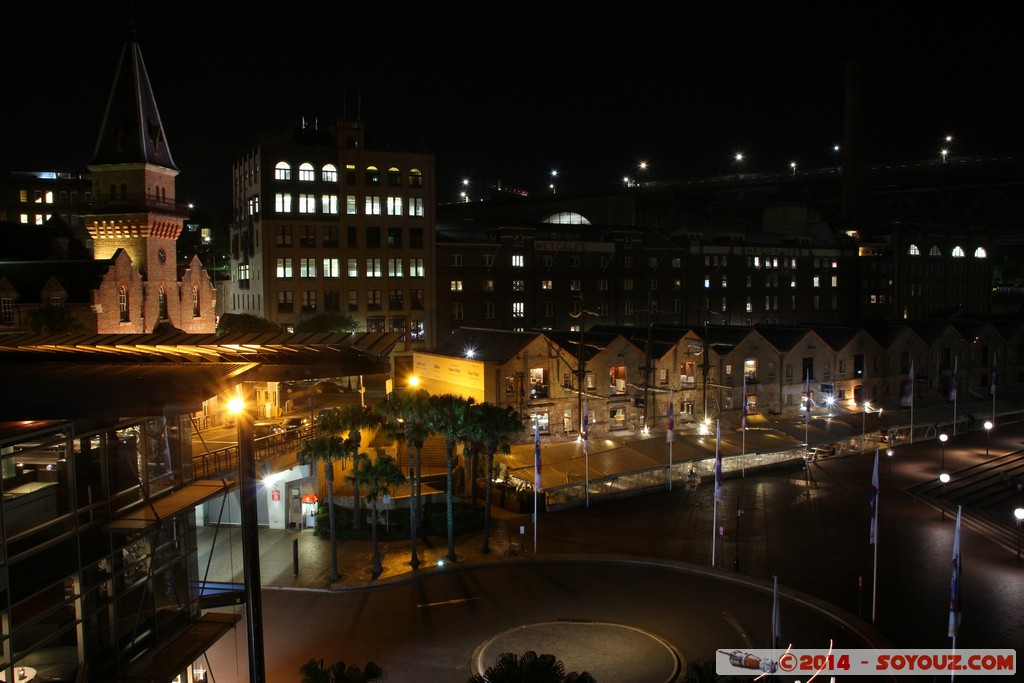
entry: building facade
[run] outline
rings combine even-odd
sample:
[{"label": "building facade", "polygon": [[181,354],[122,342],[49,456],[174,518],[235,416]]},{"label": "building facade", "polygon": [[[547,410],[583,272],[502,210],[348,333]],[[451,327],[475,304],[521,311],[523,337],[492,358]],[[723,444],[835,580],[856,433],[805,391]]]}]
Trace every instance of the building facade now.
[{"label": "building facade", "polygon": [[[880,406],[899,404],[912,384],[917,401],[949,401],[954,420],[953,400],[974,406],[995,399],[999,391],[1015,391],[1024,381],[1024,325],[996,326],[985,322],[960,324],[921,321],[857,327],[833,325],[781,326],[709,326],[699,329],[669,326],[594,326],[580,332],[516,332],[463,326],[428,353],[416,353],[413,371],[431,393],[451,393],[514,408],[524,418],[537,419],[545,434],[578,434],[586,405],[592,434],[664,429],[671,400],[677,427],[721,420],[738,426],[743,411],[782,419],[795,416],[825,415],[832,411],[876,413]],[[956,419],[969,419],[966,411]]]},{"label": "building facade", "polygon": [[316,314],[346,314],[367,332],[404,332],[404,347],[397,354],[429,346],[435,338],[434,319],[435,238],[434,161],[432,154],[367,149],[362,123],[343,120],[324,128],[304,122],[287,136],[258,143],[233,169],[234,217],[231,229],[232,275],[230,297],[224,312],[254,314],[290,329]]}]

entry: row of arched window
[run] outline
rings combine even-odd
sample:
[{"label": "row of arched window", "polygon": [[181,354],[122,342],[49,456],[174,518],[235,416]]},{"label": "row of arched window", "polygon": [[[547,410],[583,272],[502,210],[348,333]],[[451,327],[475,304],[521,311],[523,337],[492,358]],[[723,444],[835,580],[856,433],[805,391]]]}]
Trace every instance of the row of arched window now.
[{"label": "row of arched window", "polygon": [[[376,166],[370,165],[363,170],[364,176],[364,183],[370,185],[379,185],[382,181],[382,176],[386,176],[388,186],[402,186],[402,171],[396,167],[389,167],[382,173],[382,169]],[[298,167],[297,179],[301,182],[316,182],[318,173],[317,169],[310,162],[303,162]],[[319,180],[328,183],[337,183],[339,179],[339,169],[333,164],[328,163],[323,165],[319,170]],[[275,180],[288,181],[292,180],[292,166],[288,162],[280,161],[275,165]],[[419,169],[410,169],[405,183],[411,187],[421,187],[423,183],[423,175]],[[347,165],[345,169],[345,176],[346,184],[357,184],[357,168],[353,165]]]},{"label": "row of arched window", "polygon": [[[119,304],[120,322],[126,323],[131,321],[130,298],[128,288],[124,286],[119,288]],[[165,287],[160,287],[158,293],[158,320],[165,320],[169,319],[167,306],[167,293]],[[201,313],[199,288],[196,286],[191,287],[192,303],[192,313],[193,317],[200,317]]]},{"label": "row of arched window", "polygon": [[[950,251],[950,256],[954,258],[966,258],[966,252],[961,246],[957,245]],[[908,255],[913,256],[919,256],[923,253],[916,244],[910,244],[907,251]],[[942,250],[936,245],[932,245],[928,251],[928,256],[937,257],[943,256]],[[977,247],[973,254],[973,258],[987,258],[987,251],[982,247]]]}]

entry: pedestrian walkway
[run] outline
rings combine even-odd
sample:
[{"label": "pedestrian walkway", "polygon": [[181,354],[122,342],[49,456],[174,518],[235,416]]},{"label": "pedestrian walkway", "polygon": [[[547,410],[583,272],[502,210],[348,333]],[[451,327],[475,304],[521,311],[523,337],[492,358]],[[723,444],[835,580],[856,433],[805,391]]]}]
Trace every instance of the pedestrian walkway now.
[{"label": "pedestrian walkway", "polygon": [[[286,530],[264,528],[259,530],[260,570],[261,582],[265,588],[340,590],[360,589],[411,577],[415,571],[424,571],[449,562],[447,538],[432,536],[417,539],[418,570],[411,567],[410,540],[379,541],[383,573],[375,578],[372,571],[373,546],[370,540],[339,539],[337,559],[338,580],[331,580],[330,538],[317,536],[312,529]],[[483,531],[456,536],[456,564],[474,564],[523,559],[530,556],[532,526],[532,515],[517,514],[496,506],[492,510],[489,553],[483,553]],[[243,574],[241,530],[237,527],[223,526],[205,526],[198,529],[200,574],[209,582],[241,583]],[[518,551],[525,544],[527,552]],[[516,553],[507,552],[514,545]],[[525,533],[518,534],[521,526]]]}]

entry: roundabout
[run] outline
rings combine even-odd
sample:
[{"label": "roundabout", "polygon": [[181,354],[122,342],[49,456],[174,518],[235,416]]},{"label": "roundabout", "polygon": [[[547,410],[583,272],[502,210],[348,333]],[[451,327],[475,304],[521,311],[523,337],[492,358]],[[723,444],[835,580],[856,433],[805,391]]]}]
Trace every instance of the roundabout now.
[{"label": "roundabout", "polygon": [[602,622],[555,621],[530,624],[506,630],[485,641],[475,652],[473,658],[474,673],[482,674],[504,653],[511,653],[517,656],[531,650],[539,654],[552,654],[563,663],[566,672],[587,672],[599,681],[639,680],[654,683],[670,683],[677,680],[685,665],[680,656],[670,644],[652,633],[626,625]]}]

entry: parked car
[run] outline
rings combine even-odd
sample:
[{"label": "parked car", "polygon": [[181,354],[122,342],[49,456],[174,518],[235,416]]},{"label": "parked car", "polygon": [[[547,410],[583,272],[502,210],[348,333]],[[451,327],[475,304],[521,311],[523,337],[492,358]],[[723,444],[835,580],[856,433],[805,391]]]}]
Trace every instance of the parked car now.
[{"label": "parked car", "polygon": [[340,394],[344,391],[341,386],[333,382],[319,382],[314,387],[314,392],[317,394]]},{"label": "parked car", "polygon": [[289,431],[308,426],[311,423],[308,417],[293,416],[295,417],[289,417],[282,420],[280,424],[285,430]]},{"label": "parked car", "polygon": [[277,441],[271,437],[282,435],[286,432],[284,427],[275,422],[257,422],[253,427],[253,433],[254,439],[266,439],[272,443]]}]

